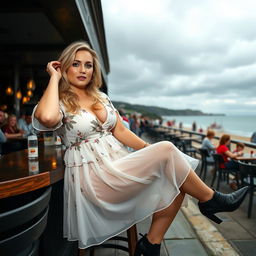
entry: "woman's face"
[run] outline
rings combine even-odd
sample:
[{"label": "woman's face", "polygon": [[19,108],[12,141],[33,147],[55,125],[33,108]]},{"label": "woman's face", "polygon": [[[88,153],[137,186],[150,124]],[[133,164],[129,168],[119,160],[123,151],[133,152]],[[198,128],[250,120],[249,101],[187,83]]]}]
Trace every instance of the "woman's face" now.
[{"label": "woman's face", "polygon": [[231,141],[231,140],[230,139],[224,144],[229,145]]},{"label": "woman's face", "polygon": [[89,51],[83,50],[81,50],[76,52],[75,58],[72,64],[71,65],[67,70],[67,76],[68,80],[72,87],[74,87],[78,89],[83,89],[88,85],[92,78],[93,72],[93,58]]},{"label": "woman's face", "polygon": [[16,125],[16,121],[17,121],[16,117],[10,117],[9,120],[9,126],[13,127],[14,126]]}]

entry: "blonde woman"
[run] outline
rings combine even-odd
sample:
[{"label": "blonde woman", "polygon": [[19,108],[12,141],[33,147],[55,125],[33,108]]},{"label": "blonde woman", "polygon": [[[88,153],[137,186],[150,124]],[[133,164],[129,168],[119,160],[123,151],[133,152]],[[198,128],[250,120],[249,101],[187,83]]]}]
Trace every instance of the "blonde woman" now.
[{"label": "blonde woman", "polygon": [[[59,60],[48,63],[47,70],[50,76],[49,84],[33,114],[33,126],[40,130],[56,130],[63,140],[67,148],[64,158],[66,167],[65,173],[64,198],[64,236],[71,240],[79,240],[79,248],[85,248],[101,243],[125,230],[146,217],[153,214],[152,223],[149,232],[140,239],[137,245],[135,255],[154,256],[160,255],[160,244],[164,235],[180,208],[186,193],[198,199],[201,212],[216,222],[222,221],[213,214],[222,211],[229,211],[237,209],[245,197],[247,188],[238,191],[228,195],[215,192],[204,184],[193,171],[197,165],[197,161],[181,153],[172,143],[165,141],[150,145],[123,126],[122,121],[107,95],[99,91],[101,84],[101,77],[98,59],[95,52],[84,42],[75,42],[67,47],[60,56]],[[125,146],[135,149],[134,153],[129,153]]]}]

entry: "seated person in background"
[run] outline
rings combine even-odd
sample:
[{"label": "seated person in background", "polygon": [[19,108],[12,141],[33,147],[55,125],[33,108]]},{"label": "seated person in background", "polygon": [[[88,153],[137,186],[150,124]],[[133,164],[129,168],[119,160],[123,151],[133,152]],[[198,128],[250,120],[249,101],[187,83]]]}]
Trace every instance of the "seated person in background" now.
[{"label": "seated person in background", "polygon": [[207,161],[213,161],[213,157],[212,159],[211,154],[215,152],[216,147],[215,146],[212,142],[213,137],[214,139],[215,133],[215,132],[211,130],[208,130],[205,138],[203,139],[201,148],[203,149],[207,149],[210,156],[210,157],[207,158]]},{"label": "seated person in background", "polygon": [[7,139],[7,141],[3,146],[2,151],[3,149],[3,154],[6,154],[12,152],[21,150],[27,147],[27,142],[25,141],[23,136],[24,132],[23,130],[18,129],[17,124],[17,119],[15,115],[14,114],[10,114],[7,119],[7,124],[1,128],[3,129],[2,130],[5,135]]},{"label": "seated person in background", "polygon": [[0,128],[0,156],[2,153],[2,143],[5,143],[7,139],[6,138],[4,134]]},{"label": "seated person in background", "polygon": [[18,138],[23,136],[24,132],[23,130],[18,129],[17,124],[17,119],[15,115],[14,114],[10,114],[7,119],[7,124],[2,127],[2,131],[3,131],[7,139]]},{"label": "seated person in background", "polygon": [[236,144],[236,148],[232,153],[237,155],[238,156],[242,156],[243,155],[243,151],[245,146],[243,143],[239,142]]},{"label": "seated person in background", "polygon": [[0,111],[0,128],[2,128],[6,123],[5,114],[1,109]]},{"label": "seated person in background", "polygon": [[[230,169],[237,171],[239,170],[238,164],[236,161],[232,161],[238,156],[242,156],[242,152],[235,153],[235,154],[230,151],[228,147],[229,146],[231,141],[230,139],[230,135],[226,134],[223,134],[220,139],[219,144],[219,145],[216,150],[217,153],[222,155],[223,157],[224,163],[221,163],[220,166],[221,168],[225,168]],[[230,158],[231,160],[227,159]]]},{"label": "seated person in background", "polygon": [[6,142],[6,140],[7,140],[5,135],[4,134],[1,129],[2,126],[5,122],[5,116],[4,112],[0,110],[0,156],[2,153],[2,144]]},{"label": "seated person in background", "polygon": [[34,133],[32,125],[32,119],[30,114],[29,113],[25,113],[24,117],[21,117],[18,121],[18,127],[19,129],[24,131],[24,135],[27,136]]}]

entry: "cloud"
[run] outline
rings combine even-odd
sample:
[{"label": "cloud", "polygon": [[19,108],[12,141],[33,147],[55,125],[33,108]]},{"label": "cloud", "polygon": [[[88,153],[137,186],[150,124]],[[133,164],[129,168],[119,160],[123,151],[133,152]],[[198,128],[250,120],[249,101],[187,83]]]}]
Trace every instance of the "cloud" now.
[{"label": "cloud", "polygon": [[227,0],[221,1],[207,0],[203,1],[195,0],[188,1],[182,0],[164,0],[156,2],[151,0],[111,0],[102,0],[105,27],[111,68],[108,85],[111,99],[127,101],[132,103],[161,106],[169,108],[185,108],[198,109],[205,112],[234,114],[238,113],[255,114],[255,102],[256,88],[255,84],[256,64],[256,35],[252,24],[256,23],[256,17],[254,13],[256,2],[248,0]]}]

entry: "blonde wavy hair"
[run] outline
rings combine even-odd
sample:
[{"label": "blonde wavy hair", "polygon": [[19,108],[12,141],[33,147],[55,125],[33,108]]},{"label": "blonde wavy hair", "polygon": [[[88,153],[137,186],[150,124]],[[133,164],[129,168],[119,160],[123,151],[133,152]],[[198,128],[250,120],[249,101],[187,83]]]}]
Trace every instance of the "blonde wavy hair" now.
[{"label": "blonde wavy hair", "polygon": [[76,53],[81,50],[87,51],[92,55],[93,61],[93,73],[92,78],[88,85],[87,85],[85,89],[87,94],[92,97],[94,101],[92,105],[93,109],[101,109],[97,103],[104,100],[101,95],[100,88],[102,84],[100,65],[96,52],[90,48],[90,47],[86,42],[82,41],[74,42],[64,49],[59,58],[58,61],[61,62],[61,69],[62,77],[59,84],[59,98],[63,103],[67,111],[67,112],[76,113],[80,108],[78,103],[79,97],[73,92],[72,92],[70,84],[67,77],[67,70],[72,64],[75,58]]}]

